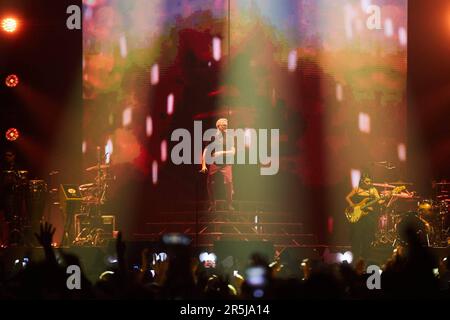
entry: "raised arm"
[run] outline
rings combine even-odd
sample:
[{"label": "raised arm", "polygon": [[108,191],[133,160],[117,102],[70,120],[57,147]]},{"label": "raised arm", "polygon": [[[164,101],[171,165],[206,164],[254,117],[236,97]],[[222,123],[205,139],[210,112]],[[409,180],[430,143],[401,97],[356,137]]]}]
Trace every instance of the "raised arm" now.
[{"label": "raised arm", "polygon": [[47,261],[55,265],[57,264],[56,256],[54,251],[52,247],[53,237],[55,233],[56,229],[54,228],[52,224],[46,222],[40,224],[40,230],[39,234],[35,232],[35,236],[38,241],[43,248]]},{"label": "raised arm", "polygon": [[357,188],[354,188],[346,197],[346,199],[347,203],[351,206],[352,206],[356,205],[352,202],[351,198],[357,193]]}]

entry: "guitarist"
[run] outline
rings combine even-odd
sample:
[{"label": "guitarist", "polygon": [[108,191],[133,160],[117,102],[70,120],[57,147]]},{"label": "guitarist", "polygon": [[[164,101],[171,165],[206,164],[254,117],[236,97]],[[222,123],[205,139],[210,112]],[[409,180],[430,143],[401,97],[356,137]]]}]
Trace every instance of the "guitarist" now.
[{"label": "guitarist", "polygon": [[[377,219],[376,210],[378,206],[366,208],[369,213],[361,218],[358,222],[351,224],[351,243],[353,255],[355,260],[361,258],[365,260],[368,258],[368,255],[375,232],[375,228]],[[359,185],[348,194],[346,198],[347,203],[352,207],[369,197],[370,200],[379,199],[381,200],[376,204],[381,204],[385,201],[381,199],[377,189],[372,184],[372,177],[367,173],[363,173],[360,179]]]}]

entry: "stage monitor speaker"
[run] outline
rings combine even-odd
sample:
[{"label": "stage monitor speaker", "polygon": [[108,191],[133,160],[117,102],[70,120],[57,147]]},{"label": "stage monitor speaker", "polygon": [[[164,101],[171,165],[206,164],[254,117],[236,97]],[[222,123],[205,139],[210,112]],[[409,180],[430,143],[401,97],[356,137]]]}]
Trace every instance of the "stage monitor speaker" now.
[{"label": "stage monitor speaker", "polygon": [[216,254],[218,263],[223,267],[227,269],[232,268],[236,270],[242,270],[247,267],[253,254],[257,254],[263,257],[269,264],[274,258],[274,245],[272,242],[264,241],[249,241],[227,240],[214,241],[214,253]]}]

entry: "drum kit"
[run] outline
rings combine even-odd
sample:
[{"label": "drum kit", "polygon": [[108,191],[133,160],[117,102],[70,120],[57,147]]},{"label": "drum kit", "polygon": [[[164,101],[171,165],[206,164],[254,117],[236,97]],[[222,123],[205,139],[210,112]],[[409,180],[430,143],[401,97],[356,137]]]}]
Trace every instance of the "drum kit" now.
[{"label": "drum kit", "polygon": [[[423,245],[431,247],[447,247],[450,243],[450,215],[449,210],[450,198],[446,189],[450,187],[450,182],[443,181],[433,183],[433,189],[438,190],[432,198],[426,198],[418,196],[415,192],[411,192],[407,191],[393,197],[382,206],[381,214],[378,219],[377,229],[375,235],[375,245],[381,245],[390,244],[394,246],[399,242],[404,242],[406,237],[405,232],[406,228],[413,227]],[[374,183],[374,186],[384,189],[381,193],[385,192],[399,185],[404,185],[410,187],[414,184],[406,182],[394,182],[392,183]]]},{"label": "drum kit", "polygon": [[[1,193],[8,232],[0,237],[0,246],[28,245],[32,246],[37,244],[34,238],[34,233],[39,231],[39,224],[44,220],[48,219],[46,211],[54,204],[59,206],[60,202],[56,193],[58,189],[50,187],[55,171],[50,173],[49,184],[44,179],[29,179],[27,170],[6,170],[2,172],[1,183],[2,188]],[[98,164],[84,170],[89,173],[95,173],[94,182],[83,184],[78,186],[81,199],[79,208],[73,217],[64,216],[65,222],[63,222],[64,228],[62,244],[85,245],[99,245],[104,241],[102,226],[102,210],[109,199],[109,188],[113,179],[110,173],[110,164]],[[83,216],[83,227],[72,229],[72,224],[77,216]]]},{"label": "drum kit", "polygon": [[41,221],[42,220],[47,199],[47,184],[44,180],[36,179],[30,180],[28,177],[28,171],[24,170],[4,170],[2,174],[3,209],[5,213],[6,222],[8,225],[8,233],[5,240],[10,245],[19,245],[30,244],[34,241],[33,236],[33,232],[37,232]]},{"label": "drum kit", "polygon": [[93,182],[80,185],[79,190],[82,196],[80,210],[78,217],[84,217],[82,225],[80,221],[75,221],[75,237],[72,243],[73,245],[82,246],[90,245],[95,246],[102,245],[105,239],[104,237],[105,231],[102,227],[102,214],[103,208],[109,199],[109,190],[111,183],[114,178],[110,172],[110,165],[98,163],[97,165],[84,169],[87,172],[96,174]]}]

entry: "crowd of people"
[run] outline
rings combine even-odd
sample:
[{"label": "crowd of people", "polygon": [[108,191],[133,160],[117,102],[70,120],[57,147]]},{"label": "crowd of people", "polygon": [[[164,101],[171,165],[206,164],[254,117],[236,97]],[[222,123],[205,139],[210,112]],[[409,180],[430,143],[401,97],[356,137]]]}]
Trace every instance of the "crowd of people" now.
[{"label": "crowd of people", "polygon": [[326,264],[321,260],[285,261],[281,259],[271,262],[256,253],[249,258],[247,270],[243,275],[227,270],[219,263],[214,266],[207,266],[192,257],[189,243],[166,243],[167,258],[156,261],[147,258],[151,253],[151,249],[144,249],[141,253],[142,262],[138,268],[128,266],[126,260],[126,246],[120,233],[115,241],[115,248],[117,260],[113,267],[102,273],[94,283],[88,280],[85,270],[81,270],[79,289],[70,290],[67,284],[68,280],[67,265],[81,265],[78,257],[52,247],[52,240],[55,230],[51,225],[43,224],[36,236],[45,253],[45,259],[37,262],[30,261],[27,265],[13,273],[5,273],[5,259],[0,260],[0,299],[67,299],[71,300],[86,299],[140,299],[163,300],[231,300],[276,299],[345,299],[438,298],[450,298],[450,276],[448,259],[437,259],[417,241],[416,235],[413,231],[409,232],[407,244],[395,251],[390,259],[382,266],[381,281],[381,289],[369,289],[366,283],[371,274],[366,273],[365,261],[357,260],[352,264],[346,263]]}]

